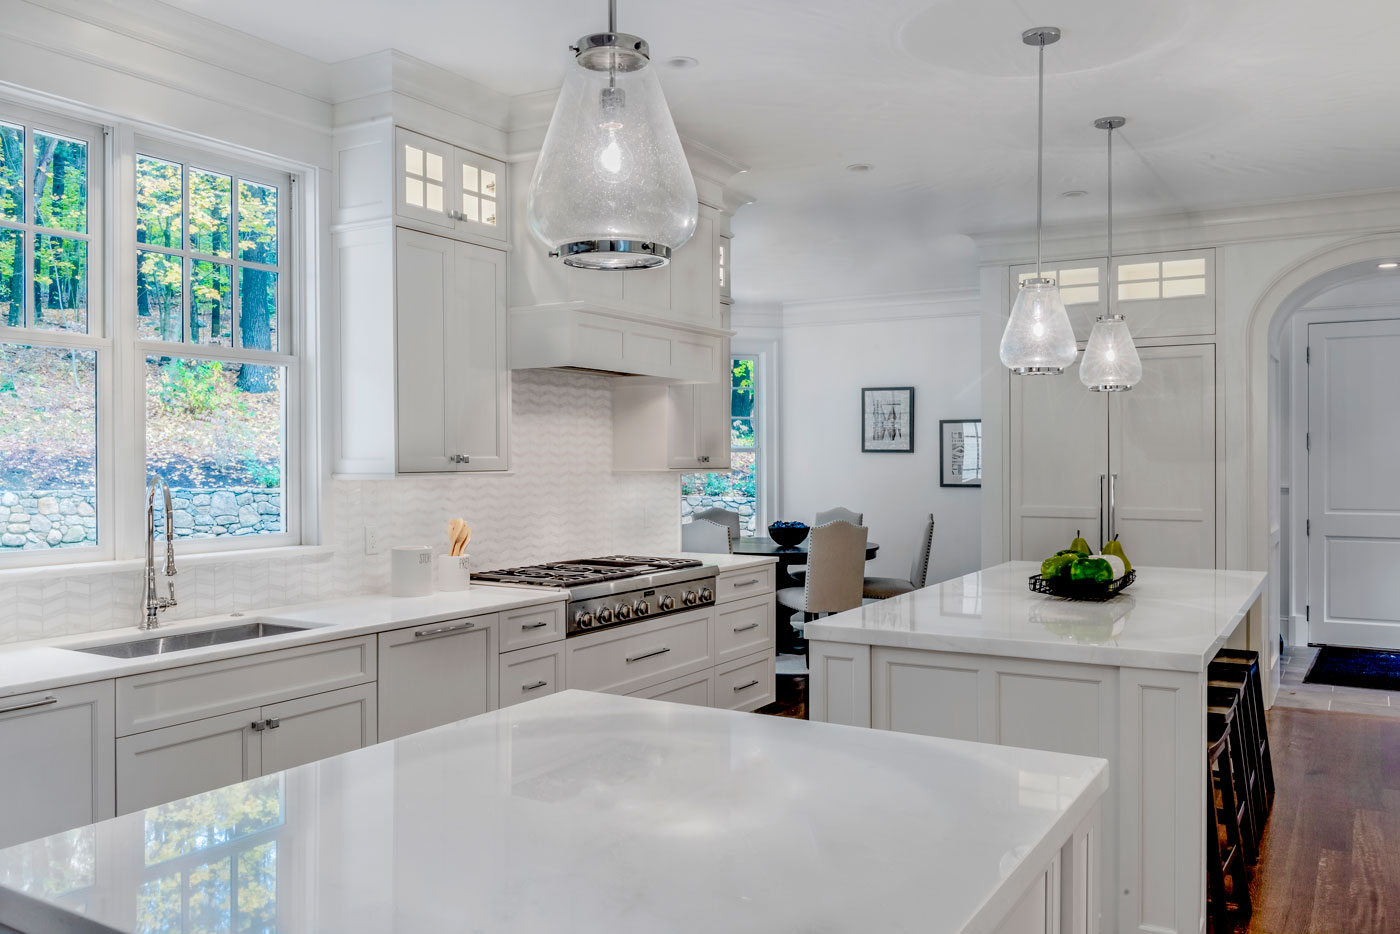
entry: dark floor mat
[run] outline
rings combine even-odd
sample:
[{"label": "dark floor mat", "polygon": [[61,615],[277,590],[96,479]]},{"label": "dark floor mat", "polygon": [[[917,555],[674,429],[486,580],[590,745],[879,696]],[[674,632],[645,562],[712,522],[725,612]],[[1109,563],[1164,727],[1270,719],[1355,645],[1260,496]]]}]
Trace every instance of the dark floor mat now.
[{"label": "dark floor mat", "polygon": [[1307,683],[1400,691],[1400,652],[1323,646],[1303,680]]}]

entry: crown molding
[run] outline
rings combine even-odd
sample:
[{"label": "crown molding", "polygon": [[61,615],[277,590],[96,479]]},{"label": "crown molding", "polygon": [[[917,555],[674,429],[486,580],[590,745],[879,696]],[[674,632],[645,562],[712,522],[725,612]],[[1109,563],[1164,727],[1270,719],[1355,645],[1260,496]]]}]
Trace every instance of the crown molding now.
[{"label": "crown molding", "polygon": [[[1281,201],[1257,202],[1175,213],[1114,218],[1115,254],[1177,250],[1341,234],[1362,235],[1400,229],[1400,188]],[[1105,247],[1104,221],[1094,220],[1048,228],[1042,238],[1047,259],[1103,254]],[[1033,227],[972,234],[981,265],[1017,264],[1034,261],[1035,236]]]},{"label": "crown molding", "polygon": [[731,309],[734,325],[749,328],[762,327],[783,329],[853,324],[864,324],[961,317],[978,317],[980,313],[980,293],[975,289],[935,290],[868,296],[838,298],[780,304],[737,304]]}]

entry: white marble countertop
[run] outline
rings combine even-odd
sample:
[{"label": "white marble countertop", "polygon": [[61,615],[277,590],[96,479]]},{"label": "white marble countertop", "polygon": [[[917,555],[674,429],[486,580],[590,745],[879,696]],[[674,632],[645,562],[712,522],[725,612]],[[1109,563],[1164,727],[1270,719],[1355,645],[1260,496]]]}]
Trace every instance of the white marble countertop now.
[{"label": "white marble countertop", "polygon": [[1107,763],[1098,759],[570,691],[0,852],[0,922],[22,931],[76,931],[74,904],[108,931],[185,934],[229,928],[230,866],[237,866],[238,899],[248,927],[314,934],[448,934],[564,931],[605,934],[772,934],[776,932],[985,932],[995,927],[1101,797],[1108,784]]},{"label": "white marble countertop", "polygon": [[1034,562],[1010,562],[806,624],[807,636],[816,640],[1168,670],[1202,671],[1259,597],[1266,577],[1263,572],[1140,567],[1135,582],[1121,595],[1103,603],[1069,600],[1032,593],[1027,579],[1040,571]]},{"label": "white marble countertop", "polygon": [[742,570],[765,565],[776,565],[778,558],[771,556],[728,554],[696,553],[681,553],[680,557],[699,559],[717,567],[721,574],[731,571]]}]

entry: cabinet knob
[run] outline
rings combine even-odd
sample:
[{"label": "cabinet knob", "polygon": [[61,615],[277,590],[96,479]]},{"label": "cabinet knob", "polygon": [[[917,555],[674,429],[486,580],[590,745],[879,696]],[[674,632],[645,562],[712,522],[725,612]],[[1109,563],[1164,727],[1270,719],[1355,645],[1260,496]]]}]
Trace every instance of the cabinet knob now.
[{"label": "cabinet knob", "polygon": [[274,718],[269,718],[265,721],[268,729],[270,730],[274,730],[280,727],[280,718],[272,717]]},{"label": "cabinet knob", "polygon": [[711,457],[707,455],[701,456],[697,460],[701,463],[710,463]]}]

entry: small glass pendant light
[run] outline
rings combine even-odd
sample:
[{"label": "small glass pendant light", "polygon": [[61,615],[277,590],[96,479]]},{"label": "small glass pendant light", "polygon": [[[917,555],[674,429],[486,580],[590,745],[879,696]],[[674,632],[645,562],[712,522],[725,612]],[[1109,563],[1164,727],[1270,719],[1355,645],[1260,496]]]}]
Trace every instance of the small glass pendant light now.
[{"label": "small glass pendant light", "polygon": [[1013,306],[1000,345],[1000,360],[1016,375],[1057,375],[1074,362],[1077,354],[1077,343],[1056,280],[1041,275],[1041,238],[1043,222],[1043,153],[1044,47],[1060,40],[1060,30],[1055,27],[1038,27],[1022,33],[1022,42],[1039,48],[1037,158],[1036,277],[1023,281]]},{"label": "small glass pendant light", "polygon": [[699,205],[695,183],[643,39],[616,31],[616,0],[609,0],[609,32],[582,37],[573,49],[577,56],[562,88],[540,152],[528,195],[527,216],[532,230],[565,265],[593,269],[623,269],[661,266],[694,234]]},{"label": "small glass pendant light", "polygon": [[1080,381],[1093,392],[1117,392],[1130,390],[1142,378],[1142,365],[1124,316],[1112,312],[1115,286],[1113,273],[1112,146],[1113,131],[1125,125],[1126,119],[1120,115],[1097,119],[1093,126],[1107,131],[1108,147],[1107,199],[1108,203],[1108,274],[1106,311],[1094,324],[1080,369]]}]

